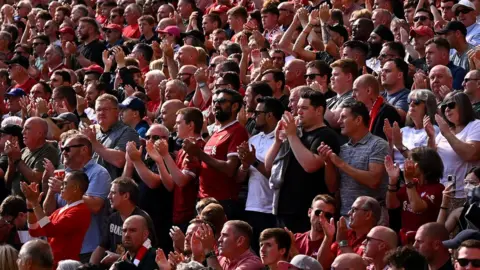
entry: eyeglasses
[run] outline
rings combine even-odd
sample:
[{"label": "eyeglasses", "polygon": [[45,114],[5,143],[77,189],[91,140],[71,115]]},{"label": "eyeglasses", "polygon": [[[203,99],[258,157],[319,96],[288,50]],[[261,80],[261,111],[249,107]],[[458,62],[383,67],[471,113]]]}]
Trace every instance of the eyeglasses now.
[{"label": "eyeglasses", "polygon": [[416,99],[410,99],[412,100],[408,100],[409,105],[410,104],[413,103],[413,104],[418,106],[419,105],[424,101]]},{"label": "eyeglasses", "polygon": [[255,118],[256,117],[263,113],[268,113],[265,111],[260,111],[256,110],[254,113]]},{"label": "eyeglasses", "polygon": [[225,98],[217,98],[219,99],[215,99],[212,101],[214,105],[215,104],[217,103],[222,104],[228,102],[232,102],[232,101]]},{"label": "eyeglasses", "polygon": [[450,102],[446,104],[443,104],[441,107],[442,112],[443,110],[444,112],[446,108],[451,109],[449,110],[455,109],[456,105],[456,103],[454,102]]},{"label": "eyeglasses", "polygon": [[462,258],[458,258],[457,261],[458,262],[460,266],[465,267],[471,263],[472,266],[475,267],[480,267],[480,259],[472,259]]},{"label": "eyeglasses", "polygon": [[168,139],[168,137],[167,136],[153,135],[146,135],[145,138],[147,140],[151,140],[156,141],[160,139]]},{"label": "eyeglasses", "polygon": [[422,22],[427,20],[429,18],[425,16],[419,16],[414,18],[414,22],[422,21]]},{"label": "eyeglasses", "polygon": [[390,54],[383,53],[379,55],[378,58],[381,59],[391,59],[397,57],[397,56]]},{"label": "eyeglasses", "polygon": [[318,217],[323,212],[326,219],[329,220],[334,217],[334,214],[329,212],[324,211],[319,209],[317,209],[314,211],[314,215]]},{"label": "eyeglasses", "polygon": [[461,13],[463,14],[467,14],[472,11],[474,10],[468,9],[458,9],[455,11],[455,15],[457,16]]},{"label": "eyeglasses", "polygon": [[83,144],[77,144],[75,145],[67,146],[59,148],[61,149],[61,152],[65,152],[64,151],[68,153],[70,152],[72,148],[81,147],[86,146]]},{"label": "eyeglasses", "polygon": [[185,73],[178,73],[177,75],[177,79],[181,77],[182,76],[188,76],[186,75],[191,76],[195,74]]},{"label": "eyeglasses", "polygon": [[316,76],[323,76],[320,74],[313,73],[309,74],[305,74],[304,77],[306,79],[314,80]]},{"label": "eyeglasses", "polygon": [[363,211],[371,211],[369,210],[355,207],[351,207],[350,211],[352,214],[360,210]]},{"label": "eyeglasses", "polygon": [[464,78],[464,82],[467,83],[470,81],[473,81],[480,80],[480,79],[468,78]]},{"label": "eyeglasses", "polygon": [[380,241],[381,242],[385,242],[385,241],[380,239],[367,236],[365,240],[366,240],[367,243],[373,240]]}]

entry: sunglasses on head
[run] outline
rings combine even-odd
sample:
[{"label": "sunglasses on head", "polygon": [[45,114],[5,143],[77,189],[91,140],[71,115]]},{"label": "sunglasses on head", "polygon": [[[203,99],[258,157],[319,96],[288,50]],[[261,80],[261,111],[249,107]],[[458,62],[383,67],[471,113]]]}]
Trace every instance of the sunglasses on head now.
[{"label": "sunglasses on head", "polygon": [[61,149],[61,152],[65,152],[64,151],[68,153],[70,152],[72,148],[77,147],[82,147],[86,145],[80,144],[75,144],[77,145],[72,145],[59,148]]},{"label": "sunglasses on head", "polygon": [[456,103],[454,102],[450,102],[446,104],[444,104],[441,106],[441,110],[443,111],[447,108],[451,109],[449,110],[455,109],[456,105]]},{"label": "sunglasses on head", "polygon": [[308,74],[304,75],[304,78],[307,79],[314,80],[316,76],[321,76],[321,74],[317,74],[313,73],[312,74]]},{"label": "sunglasses on head", "polygon": [[466,14],[472,11],[471,9],[458,9],[455,11],[455,15],[458,16],[460,13],[465,14]]},{"label": "sunglasses on head", "polygon": [[424,16],[419,16],[414,18],[414,22],[422,21],[422,22],[428,19],[428,17]]},{"label": "sunglasses on head", "polygon": [[410,99],[412,100],[408,100],[409,105],[410,104],[413,103],[415,105],[420,105],[423,101],[416,99]]},{"label": "sunglasses on head", "polygon": [[314,215],[318,217],[323,212],[326,219],[329,220],[335,216],[331,213],[323,211],[319,209],[318,209],[314,211]]},{"label": "sunglasses on head", "polygon": [[147,140],[151,140],[151,139],[155,141],[159,140],[160,139],[165,139],[165,137],[164,136],[154,135],[146,135],[145,138]]},{"label": "sunglasses on head", "polygon": [[469,265],[471,263],[472,266],[475,267],[480,267],[480,259],[474,259],[460,258],[456,260],[458,262],[460,266],[465,267]]}]

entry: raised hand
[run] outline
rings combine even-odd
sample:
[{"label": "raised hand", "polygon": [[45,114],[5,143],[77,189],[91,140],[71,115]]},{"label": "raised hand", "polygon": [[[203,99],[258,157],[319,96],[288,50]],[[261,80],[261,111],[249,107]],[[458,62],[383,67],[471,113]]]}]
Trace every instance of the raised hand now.
[{"label": "raised hand", "polygon": [[89,138],[89,140],[93,142],[97,141],[96,134],[95,126],[90,127],[86,126],[84,126],[84,127],[80,129],[80,133],[85,136]]},{"label": "raised hand", "polygon": [[44,157],[43,163],[44,171],[43,175],[48,177],[49,178],[53,176],[54,174],[55,168],[53,164],[49,159],[45,158]]},{"label": "raised hand", "polygon": [[140,150],[136,148],[136,143],[133,141],[131,141],[127,143],[126,148],[126,152],[129,156],[130,158],[133,162],[142,160],[141,159],[141,155],[143,148],[143,146],[140,146]]},{"label": "raised hand", "polygon": [[215,238],[213,232],[210,226],[206,224],[201,224],[201,225],[195,233],[198,234],[200,240],[202,244],[203,248],[205,252],[214,250]]},{"label": "raised hand", "polygon": [[206,68],[202,67],[198,69],[197,69],[194,74],[194,77],[197,83],[206,83],[208,80],[208,70]]},{"label": "raised hand", "polygon": [[161,248],[158,248],[156,251],[156,255],[155,260],[159,269],[160,270],[170,270],[172,269],[171,265],[167,259],[164,252]]},{"label": "raised hand", "polygon": [[384,119],[384,125],[383,130],[386,137],[388,141],[393,143],[393,129],[388,120],[389,119]]},{"label": "raised hand", "polygon": [[168,143],[167,141],[162,139],[155,142],[155,148],[158,153],[162,156],[165,156],[169,154],[168,149]]},{"label": "raised hand", "polygon": [[285,132],[286,136],[296,136],[297,128],[297,126],[295,120],[293,116],[290,112],[287,111],[283,114],[282,119],[282,120],[284,123]]},{"label": "raised hand", "polygon": [[435,130],[433,126],[429,116],[427,115],[425,115],[423,121],[423,125],[428,137],[431,138],[435,138]]},{"label": "raised hand", "polygon": [[451,132],[451,130],[448,124],[443,117],[438,114],[435,115],[435,120],[439,128],[441,133],[445,136],[447,134]]},{"label": "raised hand", "polygon": [[248,142],[242,142],[237,148],[240,160],[242,164],[243,168],[248,168],[255,162],[256,158],[255,152],[256,152],[255,148],[252,144],[252,149],[251,151]]},{"label": "raised hand", "polygon": [[396,122],[394,122],[392,129],[392,137],[394,145],[395,145],[398,147],[402,146],[403,144],[403,138],[402,133],[400,129],[399,124]]},{"label": "raised hand", "polygon": [[337,228],[336,241],[338,242],[343,240],[347,240],[347,234],[348,230],[346,222],[345,217],[342,216],[337,223]]},{"label": "raised hand", "polygon": [[175,250],[183,251],[184,247],[185,236],[181,229],[179,227],[175,226],[173,226],[170,230],[169,234],[173,242],[173,246]]},{"label": "raised hand", "polygon": [[396,185],[398,181],[400,174],[400,169],[397,165],[397,164],[393,162],[392,157],[389,155],[387,155],[384,162],[386,171],[389,177],[389,184],[394,185]]},{"label": "raised hand", "polygon": [[330,11],[329,7],[327,3],[323,3],[320,7],[319,12],[319,17],[321,21],[325,24],[329,21],[330,17]]},{"label": "raised hand", "polygon": [[155,161],[160,161],[162,160],[161,156],[158,151],[157,151],[155,147],[155,143],[150,140],[147,140],[146,142],[146,146],[145,146],[147,154]]},{"label": "raised hand", "polygon": [[322,211],[319,218],[321,226],[326,237],[333,240],[333,236],[334,236],[336,230],[334,218],[333,217],[329,220],[328,221],[324,214]]},{"label": "raised hand", "polygon": [[37,203],[39,204],[43,195],[43,191],[41,194],[40,192],[38,183],[32,183],[28,184],[25,182],[20,182],[20,187],[27,201],[33,205]]},{"label": "raised hand", "polygon": [[409,159],[405,159],[404,168],[404,174],[405,182],[407,183],[412,182],[415,177],[417,168],[418,168],[418,164],[413,161],[414,160]]}]

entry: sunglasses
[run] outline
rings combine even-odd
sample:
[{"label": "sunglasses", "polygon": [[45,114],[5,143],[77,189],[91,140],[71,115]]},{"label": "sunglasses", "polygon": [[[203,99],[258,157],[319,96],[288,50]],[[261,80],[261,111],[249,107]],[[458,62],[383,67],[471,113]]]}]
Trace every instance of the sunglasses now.
[{"label": "sunglasses", "polygon": [[457,16],[461,13],[463,14],[467,14],[471,12],[472,11],[474,10],[468,9],[458,9],[455,11],[455,15]]},{"label": "sunglasses", "polygon": [[166,136],[154,135],[146,135],[145,138],[147,140],[151,140],[156,141],[160,139],[167,139],[167,137]]},{"label": "sunglasses", "polygon": [[467,83],[470,81],[473,81],[480,80],[480,79],[468,78],[464,78],[464,82]]},{"label": "sunglasses", "polygon": [[304,77],[306,79],[314,80],[316,76],[322,76],[321,74],[317,74],[313,73],[311,74],[305,74]]},{"label": "sunglasses", "polygon": [[68,153],[70,152],[72,148],[77,147],[82,147],[86,145],[81,144],[77,144],[75,145],[68,146],[62,147],[60,148],[61,152],[65,152],[64,151]]},{"label": "sunglasses", "polygon": [[424,101],[416,99],[412,99],[407,102],[410,104],[413,102],[414,105],[419,105]]},{"label": "sunglasses", "polygon": [[256,110],[254,113],[255,118],[256,117],[263,113],[268,113],[265,111],[260,111]]},{"label": "sunglasses", "polygon": [[472,266],[475,267],[480,267],[480,259],[472,259],[461,258],[457,259],[457,263],[458,262],[460,266],[465,267],[471,263]]},{"label": "sunglasses", "polygon": [[454,102],[450,102],[446,104],[443,104],[441,107],[442,112],[443,110],[444,112],[447,107],[451,110],[454,109],[455,109],[456,105],[456,103]]},{"label": "sunglasses", "polygon": [[231,102],[232,101],[225,98],[217,98],[219,99],[215,99],[212,101],[214,105],[215,104],[217,103],[222,104],[227,102]]},{"label": "sunglasses", "polygon": [[314,215],[318,217],[323,212],[326,219],[329,220],[334,217],[334,214],[330,213],[331,212],[326,212],[319,209],[318,209],[314,211]]},{"label": "sunglasses", "polygon": [[425,16],[418,16],[420,17],[415,17],[414,20],[414,22],[422,21],[422,22],[427,20],[429,18]]}]

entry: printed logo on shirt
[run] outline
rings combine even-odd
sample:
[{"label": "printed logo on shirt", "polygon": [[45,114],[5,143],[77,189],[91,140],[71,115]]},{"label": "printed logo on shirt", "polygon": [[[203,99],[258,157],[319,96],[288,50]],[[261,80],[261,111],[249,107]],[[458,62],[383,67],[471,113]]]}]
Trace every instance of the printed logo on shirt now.
[{"label": "printed logo on shirt", "polygon": [[122,236],[122,227],[112,223],[110,225],[110,233],[120,236]]}]

